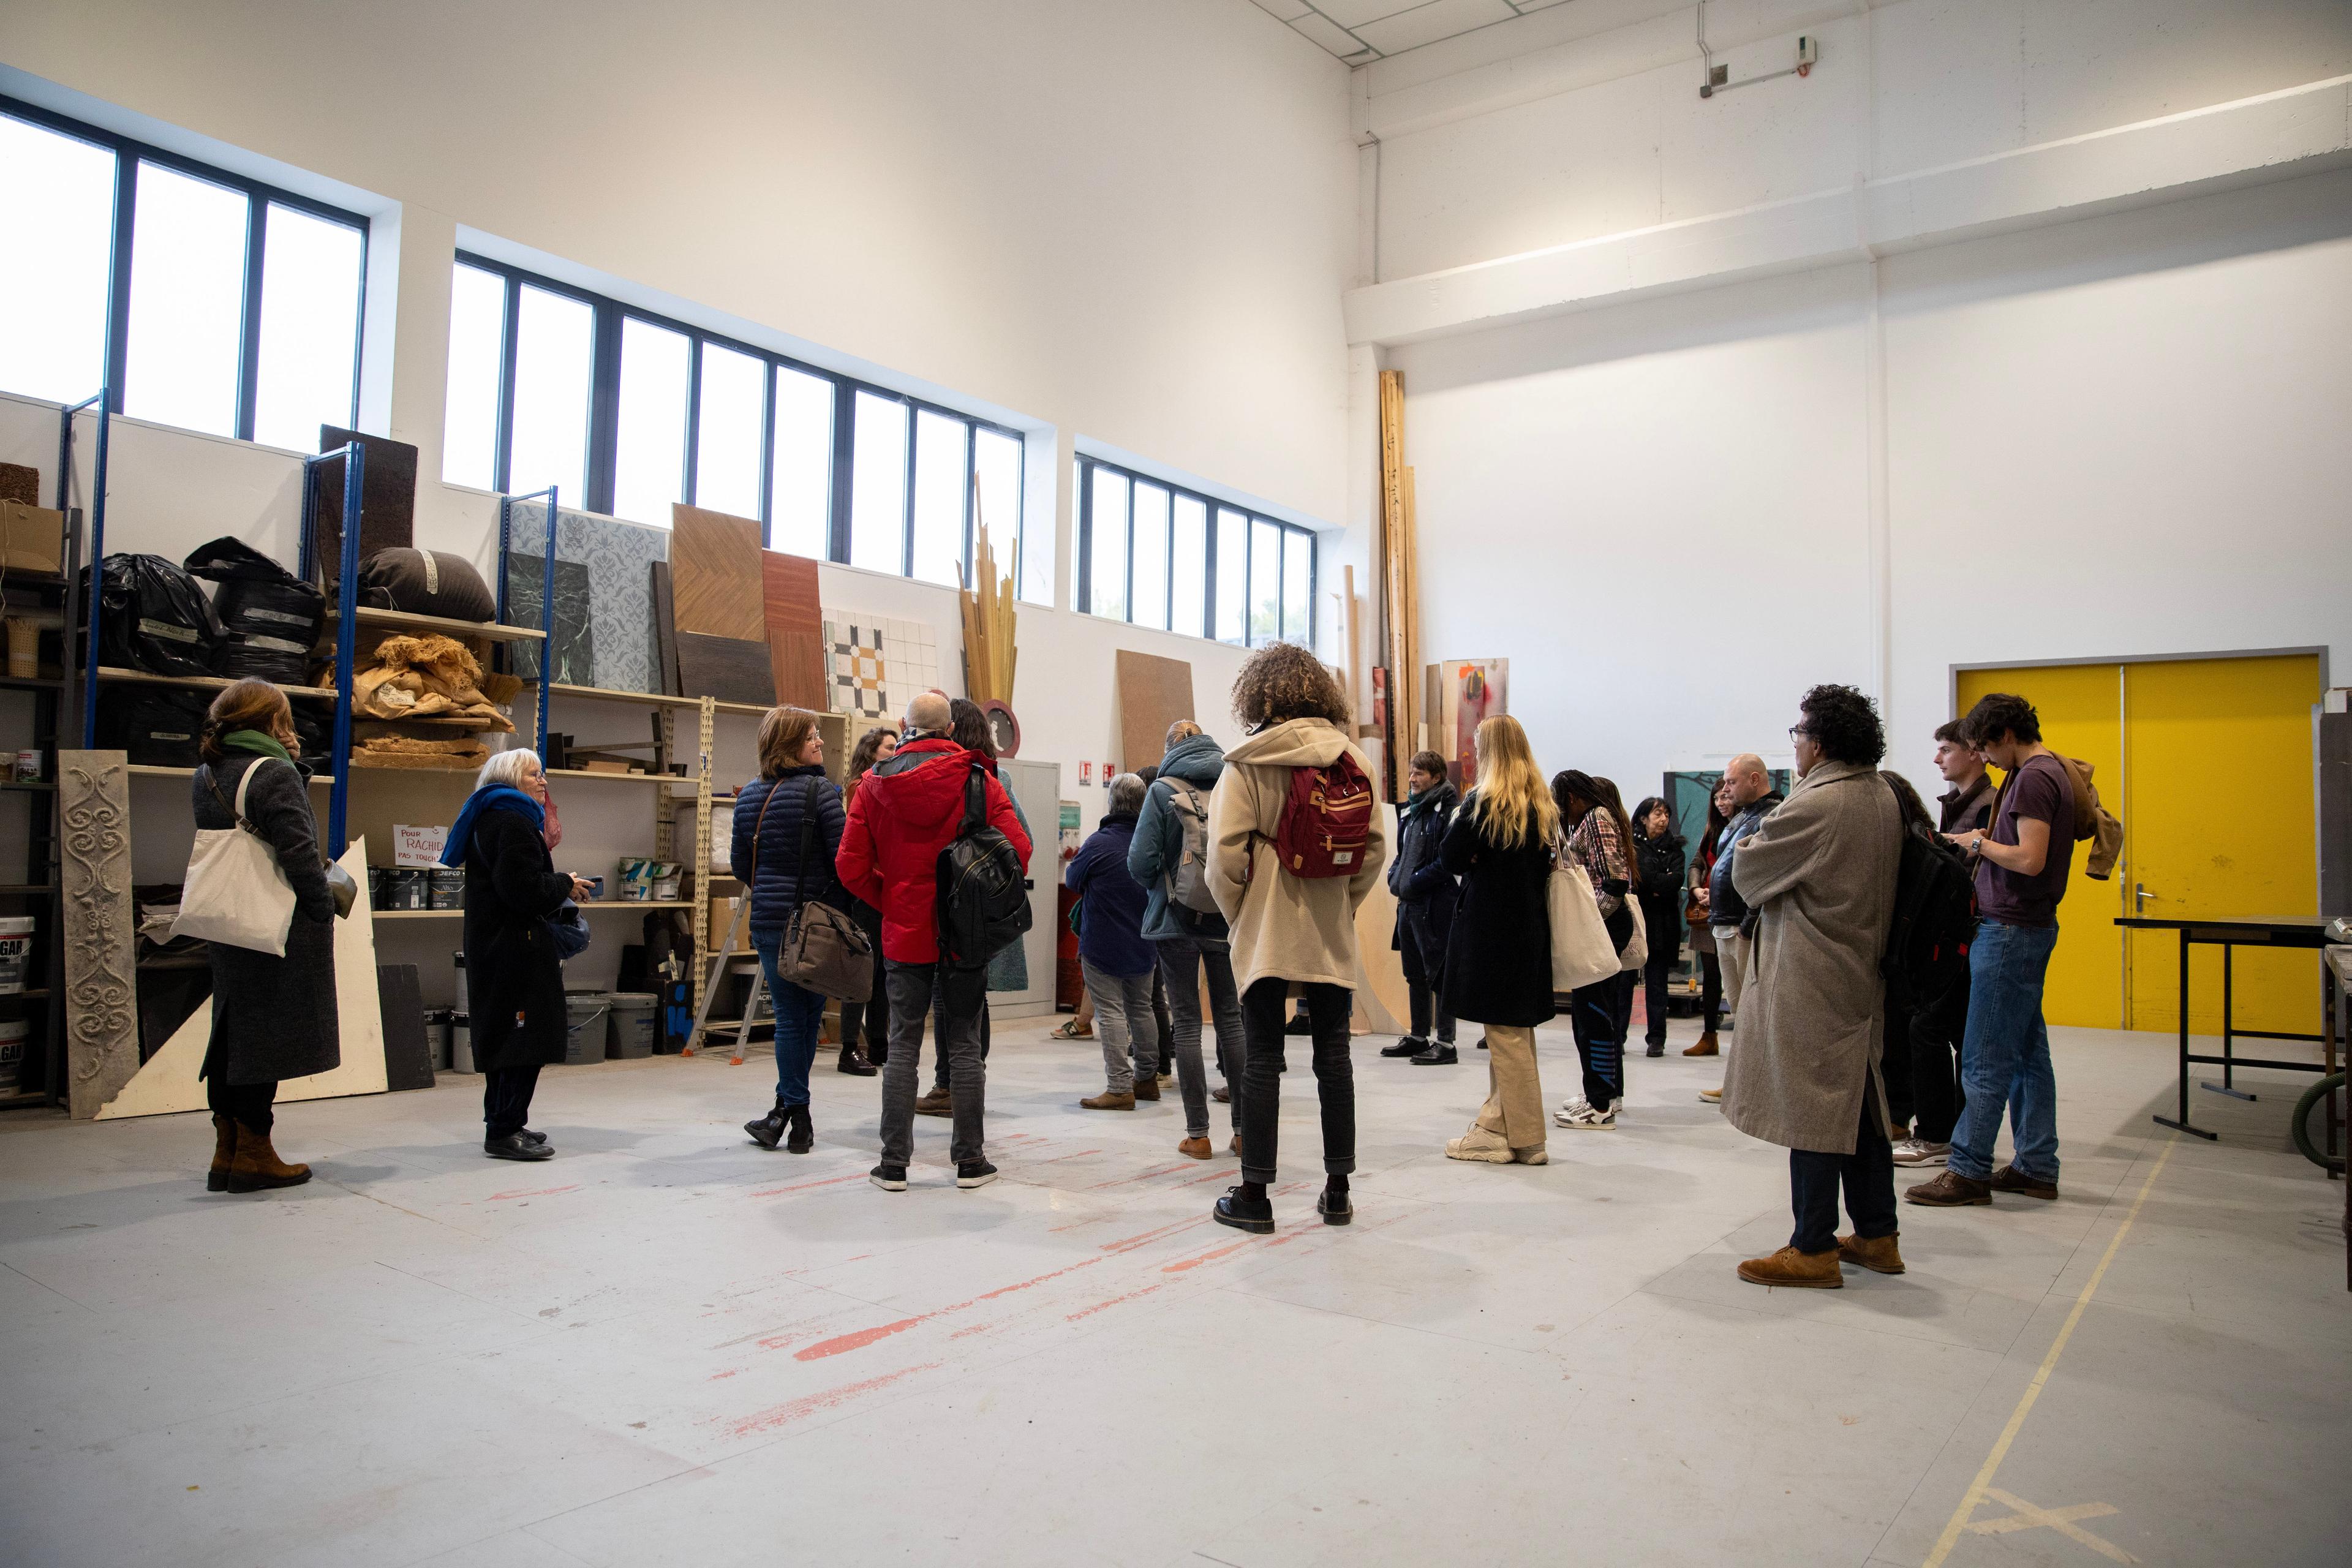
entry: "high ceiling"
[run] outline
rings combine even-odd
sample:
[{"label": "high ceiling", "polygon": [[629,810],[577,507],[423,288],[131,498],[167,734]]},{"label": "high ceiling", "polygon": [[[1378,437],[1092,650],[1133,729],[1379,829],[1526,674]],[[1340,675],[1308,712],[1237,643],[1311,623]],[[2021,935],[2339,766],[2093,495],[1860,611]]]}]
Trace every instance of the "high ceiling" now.
[{"label": "high ceiling", "polygon": [[1562,4],[1564,0],[1254,0],[1261,7],[1349,65],[1360,65]]}]

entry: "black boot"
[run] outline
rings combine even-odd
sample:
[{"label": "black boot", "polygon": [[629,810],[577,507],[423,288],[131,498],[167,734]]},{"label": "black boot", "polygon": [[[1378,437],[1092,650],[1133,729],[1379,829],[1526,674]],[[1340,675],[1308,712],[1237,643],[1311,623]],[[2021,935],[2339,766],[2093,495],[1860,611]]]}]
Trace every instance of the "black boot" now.
[{"label": "black boot", "polygon": [[790,1107],[786,1114],[790,1131],[785,1148],[788,1152],[799,1154],[810,1152],[814,1144],[814,1135],[809,1104],[803,1103]]},{"label": "black boot", "polygon": [[773,1151],[782,1138],[790,1108],[779,1103],[761,1118],[743,1124],[744,1130],[755,1142],[764,1149]]},{"label": "black boot", "polygon": [[867,1077],[876,1076],[877,1068],[857,1047],[846,1046],[841,1051],[837,1064],[837,1071],[844,1074]]}]

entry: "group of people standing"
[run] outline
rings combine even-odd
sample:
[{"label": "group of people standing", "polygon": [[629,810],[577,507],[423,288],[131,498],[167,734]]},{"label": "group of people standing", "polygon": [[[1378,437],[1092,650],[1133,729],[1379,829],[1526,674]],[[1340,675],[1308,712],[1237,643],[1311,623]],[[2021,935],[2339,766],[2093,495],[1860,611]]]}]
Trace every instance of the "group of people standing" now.
[{"label": "group of people standing", "polygon": [[[1790,1148],[1794,1230],[1788,1247],[1738,1268],[1753,1283],[1836,1287],[1842,1263],[1900,1273],[1893,1166],[1945,1164],[1906,1201],[1947,1207],[2057,1195],[2055,1088],[2040,999],[2078,827],[2078,783],[2022,698],[1994,694],[1937,733],[1937,766],[1951,788],[1936,820],[1900,774],[1879,771],[1885,732],[1870,699],[1842,685],[1808,690],[1790,734],[1800,783],[1784,800],[1759,755],[1734,758],[1712,795],[1707,830],[1687,861],[1663,800],[1626,812],[1613,783],[1570,769],[1545,781],[1517,721],[1492,716],[1475,733],[1475,788],[1461,795],[1433,752],[1412,758],[1393,861],[1342,689],[1309,650],[1278,643],[1251,655],[1234,688],[1243,738],[1229,752],[1190,720],[1174,725],[1154,775],[1115,778],[1107,814],[1066,872],[1081,905],[1080,954],[1102,1032],[1108,1087],[1086,1109],[1125,1111],[1159,1095],[1153,977],[1165,986],[1189,1158],[1213,1157],[1202,1032],[1214,1027],[1242,1179],[1213,1207],[1222,1225],[1272,1230],[1281,1080],[1298,1006],[1319,1098],[1325,1223],[1349,1224],[1357,1138],[1349,1026],[1358,963],[1356,913],[1387,865],[1412,1031],[1383,1053],[1432,1066],[1457,1062],[1457,1020],[1483,1026],[1489,1091],[1448,1157],[1495,1165],[1549,1163],[1535,1030],[1557,1016],[1549,897],[1556,867],[1577,866],[1619,952],[1645,927],[1648,958],[1567,995],[1582,1083],[1549,1122],[1583,1131],[1616,1125],[1634,987],[1649,985],[1647,1053],[1663,1052],[1665,984],[1686,915],[1705,975],[1700,1056],[1719,1054],[1719,1009],[1727,1003],[1738,1028],[1722,1088],[1704,1091],[1742,1131]],[[745,1131],[762,1147],[813,1148],[809,1083],[825,998],[778,973],[779,947],[807,904],[841,908],[875,938],[873,998],[844,1008],[840,1070],[882,1078],[878,1188],[906,1190],[916,1113],[946,1114],[959,1188],[993,1181],[983,1136],[989,989],[1023,987],[1001,952],[983,968],[944,959],[937,914],[940,852],[977,823],[999,833],[1025,868],[1034,846],[977,706],[929,692],[910,703],[902,729],[861,737],[845,794],[828,778],[817,715],[780,707],[761,726],[760,774],[737,795],[731,858],[775,1009],[776,1098]],[[338,1065],[330,892],[284,693],[246,679],[211,705],[192,800],[198,827],[244,826],[271,847],[297,897],[283,956],[213,944],[215,1012],[203,1071],[217,1137],[209,1185],[247,1192],[308,1180],[270,1146],[277,1084]],[[466,868],[465,928],[477,1059],[485,1070],[485,1153],[530,1162],[555,1152],[527,1122],[540,1067],[564,1058],[563,929],[589,885],[552,867],[559,834],[537,755],[514,749],[490,758],[451,828],[444,859]],[[1963,857],[1973,902],[1952,942],[1899,971],[1888,957],[1899,886],[1927,854]],[[934,1085],[916,1093],[926,1024],[936,1026]],[[2004,1110],[2015,1126],[2012,1163],[1990,1163]],[[1834,1234],[1841,1193],[1855,1230]]]}]

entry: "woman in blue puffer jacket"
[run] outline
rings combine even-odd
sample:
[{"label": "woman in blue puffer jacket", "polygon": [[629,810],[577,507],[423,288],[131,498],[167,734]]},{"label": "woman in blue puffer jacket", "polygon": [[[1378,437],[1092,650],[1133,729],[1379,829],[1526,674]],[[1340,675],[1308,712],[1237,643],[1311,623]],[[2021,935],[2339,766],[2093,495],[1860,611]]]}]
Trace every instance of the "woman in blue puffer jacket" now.
[{"label": "woman in blue puffer jacket", "polygon": [[779,1074],[774,1108],[745,1126],[746,1132],[763,1148],[773,1150],[789,1131],[788,1152],[806,1153],[814,1147],[809,1081],[825,997],[781,979],[777,968],[779,948],[799,906],[811,901],[842,902],[834,868],[845,821],[840,789],[824,774],[823,738],[817,714],[792,707],[777,707],[764,717],[758,739],[761,775],[737,792],[730,867],[750,898],[750,930],[773,1005],[775,1054]]}]

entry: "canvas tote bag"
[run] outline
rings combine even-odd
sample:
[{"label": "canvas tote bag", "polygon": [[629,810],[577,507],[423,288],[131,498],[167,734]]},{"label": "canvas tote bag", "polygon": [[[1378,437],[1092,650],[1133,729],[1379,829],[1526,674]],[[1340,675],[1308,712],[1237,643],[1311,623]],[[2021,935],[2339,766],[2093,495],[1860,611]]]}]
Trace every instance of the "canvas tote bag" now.
[{"label": "canvas tote bag", "polygon": [[1640,900],[1628,894],[1623,903],[1631,912],[1633,920],[1632,933],[1620,957],[1620,972],[1638,971],[1645,965],[1647,954],[1646,923]]},{"label": "canvas tote bag", "polygon": [[1559,855],[1548,881],[1547,895],[1551,931],[1553,988],[1556,993],[1572,992],[1619,973],[1622,963],[1598,909],[1589,876],[1569,855]]},{"label": "canvas tote bag", "polygon": [[[871,998],[874,969],[872,942],[866,931],[845,911],[806,896],[808,861],[819,783],[813,779],[804,799],[795,888],[802,895],[780,943],[776,965],[779,977],[804,989],[835,1000],[863,1004]],[[775,792],[772,786],[754,832],[755,874],[759,828]]]},{"label": "canvas tote bag", "polygon": [[[232,827],[197,831],[185,875],[183,900],[172,933],[283,957],[297,898],[274,850],[246,815],[246,793],[255,774],[272,758],[259,757],[245,769],[232,809],[236,823]],[[207,779],[218,797],[208,765]]]}]

